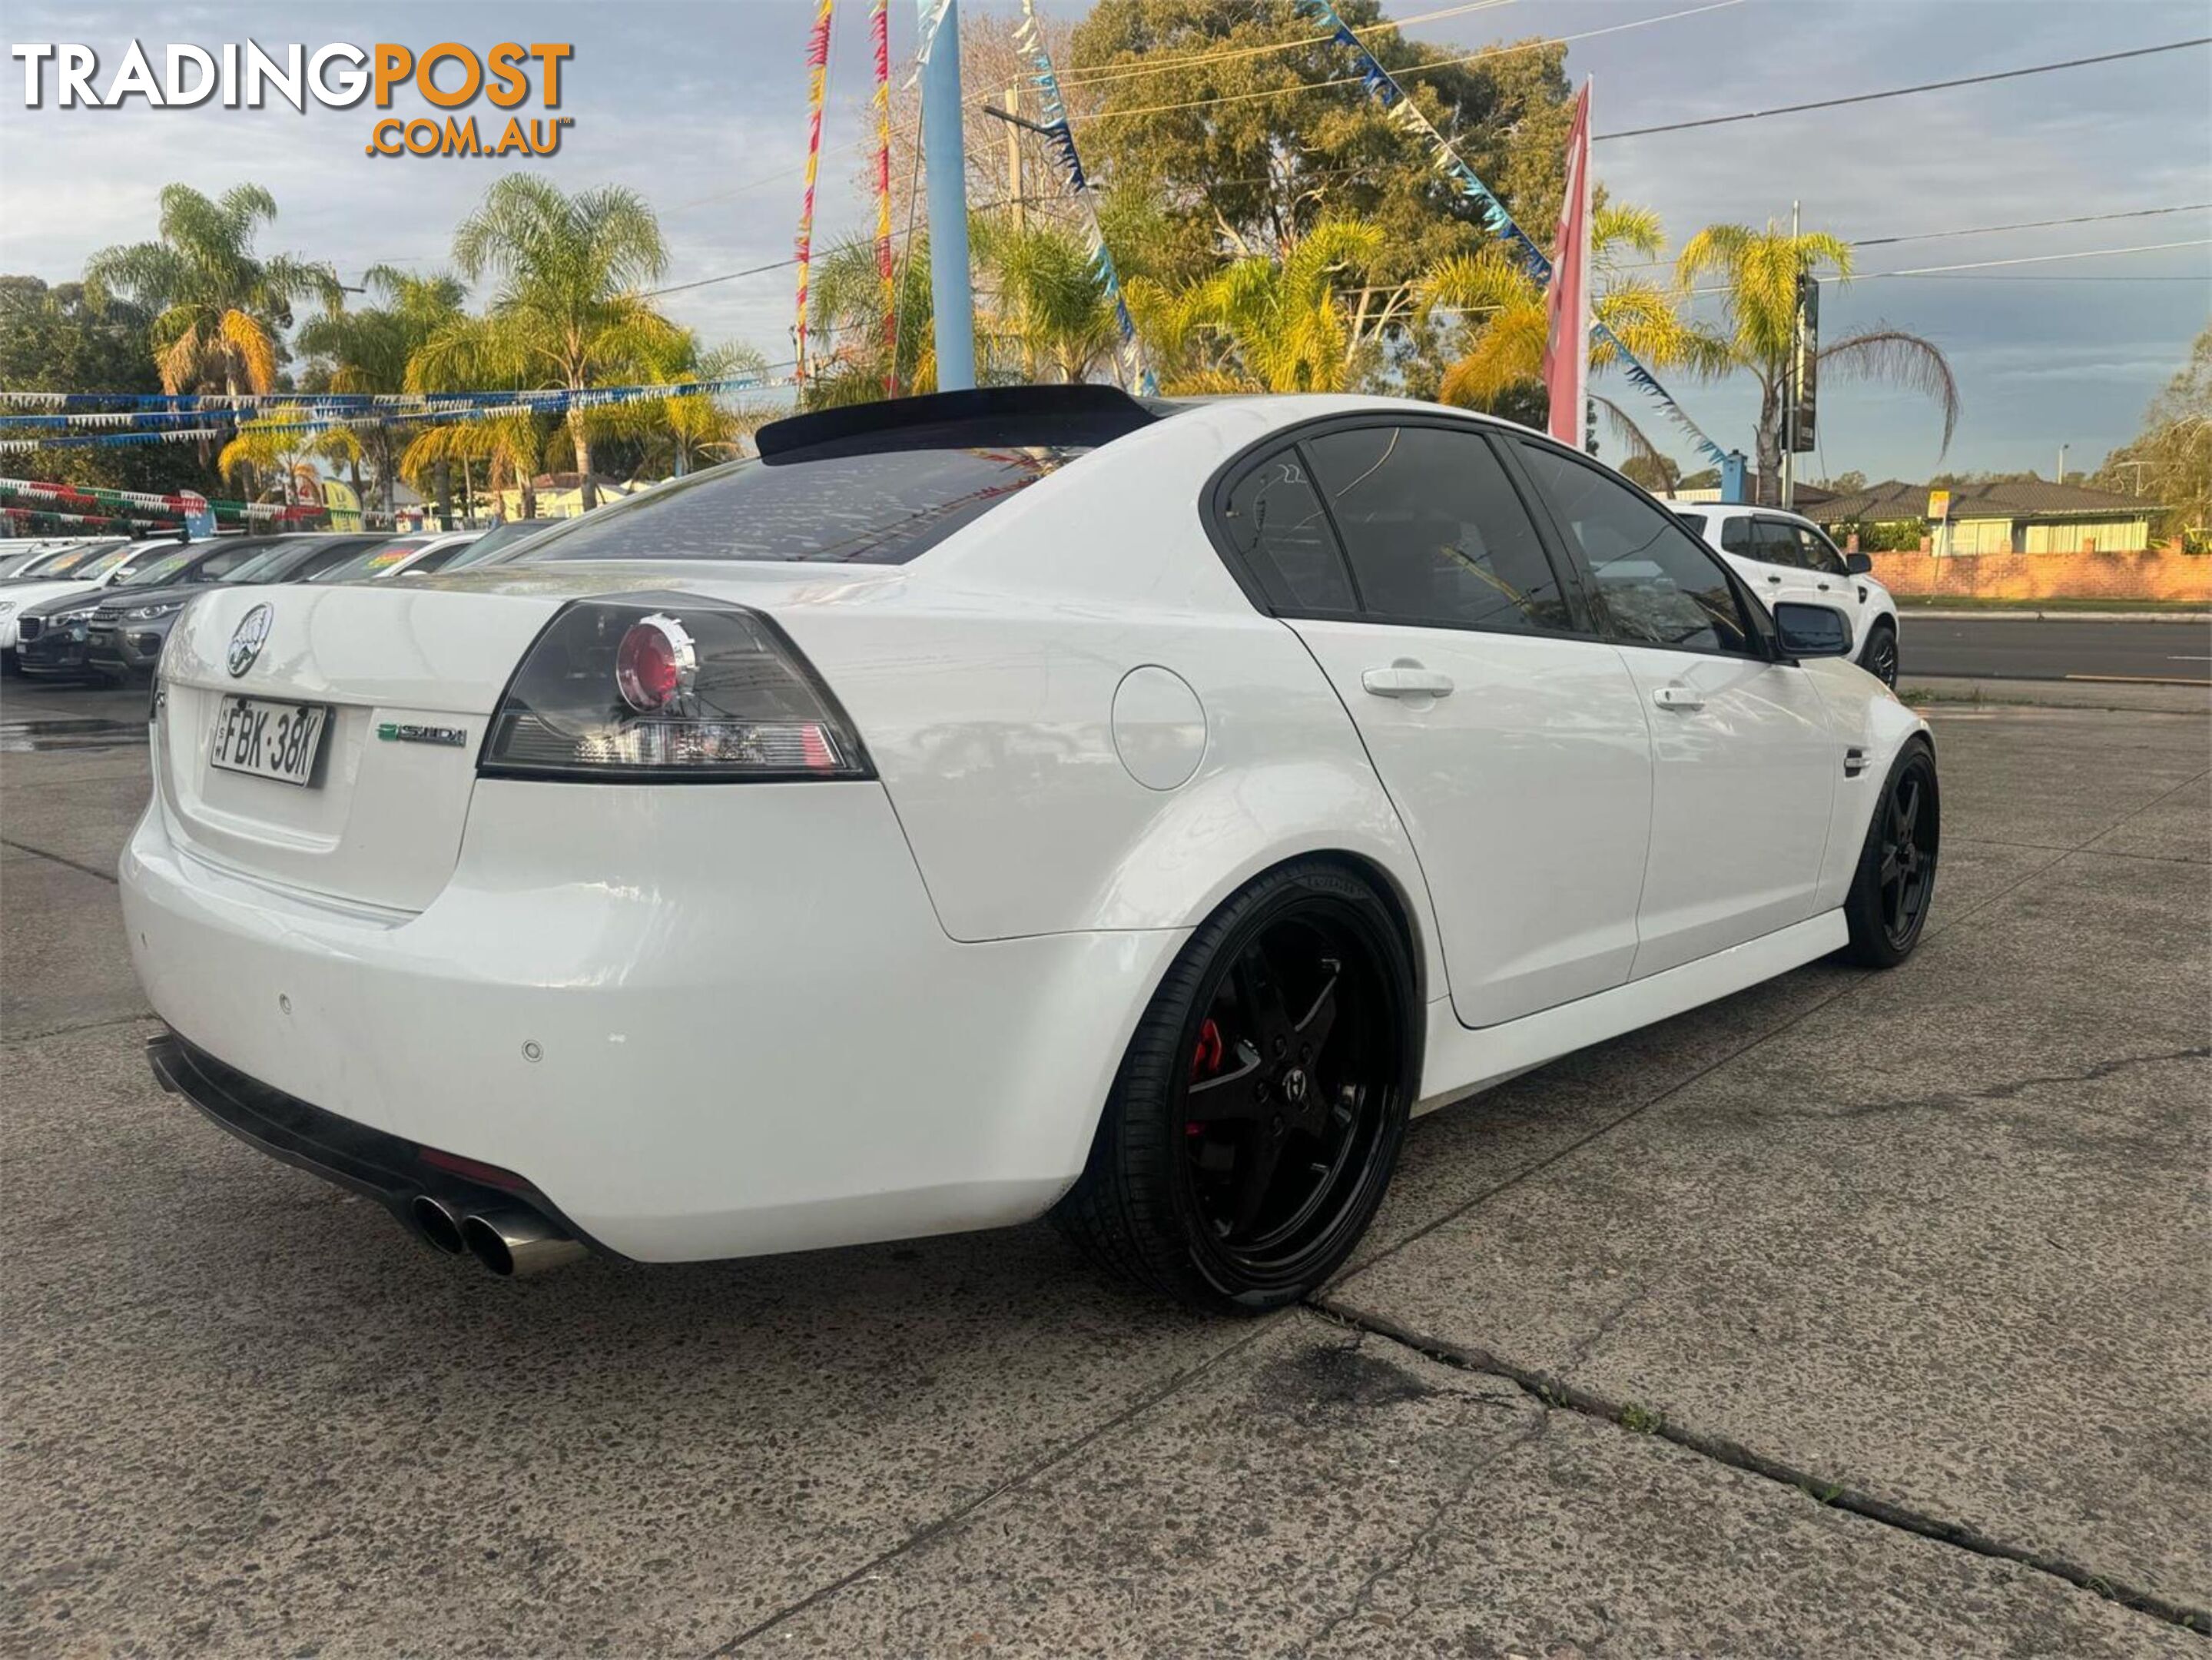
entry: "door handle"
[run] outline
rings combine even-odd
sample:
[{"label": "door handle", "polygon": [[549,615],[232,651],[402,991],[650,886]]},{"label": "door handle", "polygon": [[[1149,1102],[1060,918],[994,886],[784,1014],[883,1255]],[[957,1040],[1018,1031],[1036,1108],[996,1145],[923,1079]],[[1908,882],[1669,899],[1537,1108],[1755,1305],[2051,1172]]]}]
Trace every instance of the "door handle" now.
[{"label": "door handle", "polygon": [[1665,708],[1689,711],[1703,708],[1705,703],[1705,696],[1693,688],[1681,685],[1668,685],[1657,689],[1654,694],[1654,701],[1659,706]]},{"label": "door handle", "polygon": [[1375,696],[1398,698],[1420,696],[1439,697],[1449,695],[1455,687],[1451,678],[1441,672],[1425,669],[1417,664],[1401,663],[1385,668],[1369,668],[1360,677],[1364,690]]},{"label": "door handle", "polygon": [[1817,588],[1821,592],[1828,592],[1831,586],[1829,582],[1823,581],[1816,584]]},{"label": "door handle", "polygon": [[1771,584],[1779,585],[1784,580],[1778,575],[1769,575],[1765,580]]}]

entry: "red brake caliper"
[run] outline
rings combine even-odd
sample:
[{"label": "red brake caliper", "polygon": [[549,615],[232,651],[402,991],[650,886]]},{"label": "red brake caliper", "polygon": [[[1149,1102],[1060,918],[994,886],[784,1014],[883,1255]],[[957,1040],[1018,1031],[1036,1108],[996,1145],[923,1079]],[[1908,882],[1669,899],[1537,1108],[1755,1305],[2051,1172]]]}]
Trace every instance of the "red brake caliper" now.
[{"label": "red brake caliper", "polygon": [[[1218,1026],[1214,1019],[1208,1018],[1202,1023],[1194,1048],[1190,1071],[1191,1080],[1194,1082],[1218,1073],[1223,1060],[1224,1046]],[[1186,1136],[1198,1136],[1203,1133],[1203,1124],[1190,1121],[1186,1126]]]}]

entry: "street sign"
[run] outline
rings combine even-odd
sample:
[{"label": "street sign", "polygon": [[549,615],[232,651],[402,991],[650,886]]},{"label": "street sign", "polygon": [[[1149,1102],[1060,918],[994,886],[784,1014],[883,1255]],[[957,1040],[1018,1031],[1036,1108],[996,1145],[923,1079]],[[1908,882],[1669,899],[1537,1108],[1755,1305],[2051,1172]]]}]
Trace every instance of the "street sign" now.
[{"label": "street sign", "polygon": [[1929,492],[1928,504],[1927,517],[1936,521],[1948,519],[1952,493],[1947,489],[1936,489]]},{"label": "street sign", "polygon": [[1815,277],[1802,273],[1796,278],[1797,301],[1790,380],[1794,395],[1788,424],[1789,448],[1792,453],[1810,453],[1817,448],[1816,417],[1819,341],[1820,283]]}]

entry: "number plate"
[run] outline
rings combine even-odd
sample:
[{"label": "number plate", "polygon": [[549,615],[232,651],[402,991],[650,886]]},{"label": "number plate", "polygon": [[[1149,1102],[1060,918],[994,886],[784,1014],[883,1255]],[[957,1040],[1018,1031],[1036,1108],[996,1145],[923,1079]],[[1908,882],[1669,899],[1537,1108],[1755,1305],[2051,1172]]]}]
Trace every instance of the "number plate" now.
[{"label": "number plate", "polygon": [[217,768],[264,777],[301,787],[313,787],[316,760],[330,712],[327,706],[280,702],[229,695],[221,698],[212,737],[210,763]]}]

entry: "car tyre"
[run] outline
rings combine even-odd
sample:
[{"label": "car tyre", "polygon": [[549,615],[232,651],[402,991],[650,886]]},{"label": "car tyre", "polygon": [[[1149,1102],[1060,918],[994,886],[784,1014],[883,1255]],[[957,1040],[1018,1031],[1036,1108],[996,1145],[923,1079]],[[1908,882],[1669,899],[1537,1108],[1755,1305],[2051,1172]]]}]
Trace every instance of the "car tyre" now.
[{"label": "car tyre", "polygon": [[1863,656],[1863,666],[1893,690],[1899,678],[1899,654],[1897,629],[1887,618],[1876,621],[1871,629]]},{"label": "car tyre", "polygon": [[1184,944],[1140,1020],[1111,1089],[1082,1176],[1053,1214],[1061,1231],[1093,1261],[1112,1273],[1206,1311],[1255,1314],[1296,1301],[1327,1281],[1366,1231],[1393,1174],[1418,1085],[1421,1028],[1412,959],[1397,914],[1370,885],[1342,864],[1308,858],[1262,874],[1224,903]]},{"label": "car tyre", "polygon": [[1865,967],[1887,969],[1905,961],[1917,946],[1933,897],[1940,841],[1940,794],[1932,747],[1917,736],[1905,746],[1885,780],[1844,908],[1850,940],[1841,954],[1844,959]]}]

